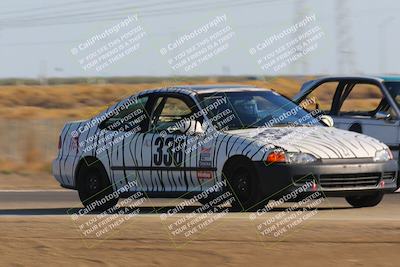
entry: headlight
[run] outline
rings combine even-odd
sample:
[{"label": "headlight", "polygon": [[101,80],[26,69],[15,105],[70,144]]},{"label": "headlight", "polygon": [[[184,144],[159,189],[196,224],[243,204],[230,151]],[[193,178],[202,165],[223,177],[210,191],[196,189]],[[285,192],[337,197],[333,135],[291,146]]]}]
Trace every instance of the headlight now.
[{"label": "headlight", "polygon": [[317,158],[310,154],[306,153],[301,153],[288,152],[286,155],[289,163],[300,164],[304,164],[314,162],[318,159]]},{"label": "headlight", "polygon": [[393,156],[390,150],[391,149],[382,149],[384,150],[380,150],[375,153],[375,157],[372,159],[375,161],[387,161],[393,159]]},{"label": "headlight", "polygon": [[267,163],[280,163],[284,162],[287,163],[300,164],[304,164],[314,162],[318,159],[312,155],[307,153],[293,152],[288,152],[277,150],[279,151],[274,151],[269,154],[266,160]]}]

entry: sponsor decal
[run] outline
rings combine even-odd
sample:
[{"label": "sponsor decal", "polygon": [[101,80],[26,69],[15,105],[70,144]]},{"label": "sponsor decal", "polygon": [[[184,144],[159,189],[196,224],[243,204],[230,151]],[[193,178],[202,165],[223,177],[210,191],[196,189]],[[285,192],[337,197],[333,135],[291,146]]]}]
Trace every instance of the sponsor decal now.
[{"label": "sponsor decal", "polygon": [[204,153],[210,153],[211,151],[211,147],[201,147],[201,151],[199,152]]},{"label": "sponsor decal", "polygon": [[200,161],[207,161],[211,159],[211,154],[209,153],[201,153],[200,156]]},{"label": "sponsor decal", "polygon": [[[200,154],[200,164],[201,166],[202,162],[206,162],[211,161],[211,147],[201,147]],[[207,167],[211,167],[211,165],[209,166],[204,166]]]},{"label": "sponsor decal", "polygon": [[199,165],[199,167],[205,167],[209,168],[212,167],[212,161],[209,160],[205,161],[200,160]]},{"label": "sponsor decal", "polygon": [[213,178],[212,171],[197,171],[197,178],[200,179],[211,179]]}]

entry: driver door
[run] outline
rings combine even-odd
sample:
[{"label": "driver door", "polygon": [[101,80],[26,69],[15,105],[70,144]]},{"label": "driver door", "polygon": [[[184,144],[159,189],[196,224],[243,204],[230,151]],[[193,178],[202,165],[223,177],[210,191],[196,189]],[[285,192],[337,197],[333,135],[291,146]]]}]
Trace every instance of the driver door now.
[{"label": "driver door", "polygon": [[194,145],[201,141],[203,137],[194,133],[197,127],[201,127],[201,119],[196,123],[191,121],[192,125],[185,124],[196,110],[194,102],[190,98],[181,95],[165,94],[160,94],[154,101],[154,106],[150,118],[150,123],[149,134],[145,136],[143,150],[150,163],[149,170],[146,177],[146,183],[150,191],[165,192],[176,192],[199,191],[200,186],[202,181],[198,176],[199,149],[193,149]]},{"label": "driver door", "polygon": [[335,122],[337,127],[343,129],[357,132],[365,134],[375,138],[381,141],[391,147],[397,149],[393,149],[394,156],[398,158],[398,146],[399,122],[394,111],[386,100],[384,93],[379,86],[375,84],[360,82],[349,82],[344,89],[338,102],[335,110],[336,118]]}]

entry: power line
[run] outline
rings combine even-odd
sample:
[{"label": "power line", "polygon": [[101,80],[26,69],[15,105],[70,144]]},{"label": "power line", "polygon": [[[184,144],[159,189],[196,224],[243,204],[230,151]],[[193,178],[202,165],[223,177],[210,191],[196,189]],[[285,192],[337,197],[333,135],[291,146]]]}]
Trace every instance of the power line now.
[{"label": "power line", "polygon": [[[36,25],[43,25],[39,23],[42,21],[46,22],[49,20],[59,20],[72,18],[77,17],[83,19],[89,19],[98,18],[105,19],[110,18],[114,19],[117,15],[117,18],[131,14],[132,14],[132,11],[128,11],[129,8],[140,10],[142,8],[158,6],[159,2],[155,4],[140,6],[130,6],[122,8],[119,8],[104,10],[100,12],[83,12],[61,16],[56,16],[44,17],[36,19],[28,20],[30,19],[24,19],[14,22],[15,25],[20,25],[17,23],[29,23],[40,22]],[[165,11],[178,11],[188,9],[195,7],[215,6],[215,3],[208,3],[206,6],[203,2],[199,4],[195,4],[190,6],[176,7],[165,8],[149,10],[150,11],[141,12],[141,14],[150,14],[157,13],[155,14],[161,13]],[[180,3],[182,1],[176,0],[167,1],[168,4]],[[222,2],[229,3],[229,2],[242,1],[240,0],[222,0]],[[72,21],[75,22],[83,22],[81,21]],[[190,0],[188,1],[194,1]]]},{"label": "power line", "polygon": [[[244,5],[249,6],[261,4],[266,4],[274,2],[282,2],[278,0],[262,1],[257,1],[243,2],[239,0],[241,2],[235,3],[231,3],[237,1],[231,0],[229,1],[225,1],[222,3],[217,4],[213,3],[196,5],[192,5],[179,8],[175,7],[159,9],[151,10],[141,13],[141,17],[145,18],[149,17],[160,16],[175,14],[180,13],[186,11],[186,13],[203,11],[204,10],[209,10],[211,6],[214,9],[218,9],[226,7],[242,6]],[[76,19],[72,21],[61,21],[57,22],[52,20],[60,18],[50,18],[50,21],[44,20],[41,24],[40,22],[35,24],[34,22],[38,22],[38,20],[24,21],[19,23],[9,24],[4,23],[0,25],[11,27],[27,27],[60,25],[64,25],[82,23],[101,21],[109,21],[121,19],[121,17],[126,16],[133,13],[129,13],[125,12],[117,12],[113,14],[101,15],[91,13],[84,16],[79,20]],[[67,16],[66,19],[71,18]]]},{"label": "power line", "polygon": [[[35,13],[30,16],[26,15],[18,17],[8,18],[0,18],[0,21],[7,20],[11,22],[16,21],[16,22],[23,21],[39,20],[53,19],[57,19],[65,17],[71,17],[89,14],[97,14],[98,12],[105,13],[109,13],[115,11],[125,11],[129,8],[138,8],[136,9],[142,8],[166,5],[166,4],[182,2],[177,0],[161,1],[149,4],[141,5],[132,5],[132,3],[126,3],[126,0],[122,1],[115,1],[107,5],[103,5],[96,7],[90,7],[91,12],[81,12],[83,7],[81,5],[78,9],[75,7],[71,9],[64,9],[57,12],[53,12],[53,11],[49,13],[48,11],[43,12]],[[104,7],[110,7],[108,6],[114,7],[120,3],[123,4],[128,4],[128,6],[111,9]],[[195,0],[186,0],[186,2],[197,1]],[[45,17],[42,15],[51,15],[50,17]],[[64,16],[58,16],[62,14]]]},{"label": "power line", "polygon": [[82,4],[82,2],[97,2],[102,0],[88,0],[84,1],[80,0],[76,0],[71,2],[55,5],[48,5],[44,7],[38,7],[25,9],[19,10],[15,10],[0,12],[0,15],[4,15],[17,14],[35,11],[38,10],[43,11],[41,10],[52,9],[62,7],[72,5],[70,4],[78,3]]}]

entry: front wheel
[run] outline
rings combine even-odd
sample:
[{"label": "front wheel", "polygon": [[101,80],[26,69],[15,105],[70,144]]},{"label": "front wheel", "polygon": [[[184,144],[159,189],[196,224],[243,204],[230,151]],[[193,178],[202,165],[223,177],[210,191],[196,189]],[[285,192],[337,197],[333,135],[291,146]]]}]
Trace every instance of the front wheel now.
[{"label": "front wheel", "polygon": [[383,192],[377,192],[369,195],[357,196],[350,196],[345,198],[347,202],[351,205],[356,208],[367,207],[371,207],[375,206],[379,204],[383,198]]},{"label": "front wheel", "polygon": [[259,179],[252,166],[253,163],[242,160],[234,160],[225,166],[223,173],[228,183],[227,187],[228,191],[232,194],[234,199],[231,203],[232,207],[231,211],[253,211],[264,207],[267,201],[262,198]]}]

